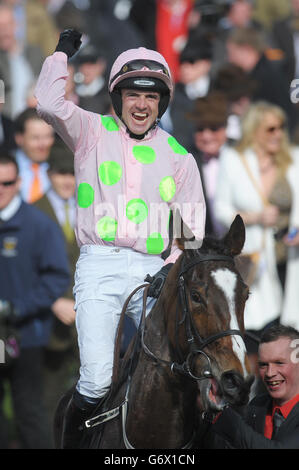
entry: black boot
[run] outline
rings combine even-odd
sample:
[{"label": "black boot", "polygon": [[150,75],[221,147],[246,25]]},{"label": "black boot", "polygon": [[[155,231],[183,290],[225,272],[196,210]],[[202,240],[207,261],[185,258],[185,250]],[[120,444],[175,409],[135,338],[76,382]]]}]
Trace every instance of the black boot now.
[{"label": "black boot", "polygon": [[80,445],[83,435],[84,423],[91,415],[98,403],[100,399],[90,400],[82,396],[76,391],[75,391],[68,405],[65,413],[63,425],[62,440],[62,449],[79,449]]}]

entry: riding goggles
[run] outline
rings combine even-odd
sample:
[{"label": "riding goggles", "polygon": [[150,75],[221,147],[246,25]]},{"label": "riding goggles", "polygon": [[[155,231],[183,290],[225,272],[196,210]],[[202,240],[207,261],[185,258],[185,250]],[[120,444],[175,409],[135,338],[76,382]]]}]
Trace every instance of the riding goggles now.
[{"label": "riding goggles", "polygon": [[167,76],[167,78],[171,78],[170,77],[169,73],[166,67],[162,64],[152,60],[139,59],[128,62],[122,66],[121,70],[110,80],[110,84],[116,80],[119,77],[130,72],[139,71],[143,71],[141,70],[146,69],[149,71],[159,72]]}]

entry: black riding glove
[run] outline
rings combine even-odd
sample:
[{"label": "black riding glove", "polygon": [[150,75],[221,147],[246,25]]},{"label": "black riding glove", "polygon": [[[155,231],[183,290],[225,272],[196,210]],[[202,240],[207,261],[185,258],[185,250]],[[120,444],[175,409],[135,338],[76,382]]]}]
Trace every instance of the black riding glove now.
[{"label": "black riding glove", "polygon": [[148,295],[149,297],[158,298],[164,285],[165,281],[170,270],[174,263],[169,263],[161,268],[153,277],[148,274],[145,279],[145,281],[150,283],[151,284],[148,290]]},{"label": "black riding glove", "polygon": [[68,29],[66,30],[65,30],[60,34],[59,41],[55,50],[55,52],[63,52],[67,54],[68,58],[71,58],[79,49],[82,43],[81,39],[82,33],[72,29]]},{"label": "black riding glove", "polygon": [[15,309],[13,305],[10,301],[2,300],[0,298],[0,322],[4,324],[5,323],[13,324],[16,322],[17,318],[17,314]]}]

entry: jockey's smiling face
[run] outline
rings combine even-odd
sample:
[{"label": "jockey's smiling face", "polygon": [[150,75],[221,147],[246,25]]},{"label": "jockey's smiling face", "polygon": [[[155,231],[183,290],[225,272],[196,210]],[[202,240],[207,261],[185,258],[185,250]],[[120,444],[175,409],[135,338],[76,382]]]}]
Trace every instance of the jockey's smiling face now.
[{"label": "jockey's smiling face", "polygon": [[151,91],[143,91],[136,89],[122,89],[122,119],[132,133],[138,135],[145,134],[155,122],[158,116],[160,96],[159,92]]}]

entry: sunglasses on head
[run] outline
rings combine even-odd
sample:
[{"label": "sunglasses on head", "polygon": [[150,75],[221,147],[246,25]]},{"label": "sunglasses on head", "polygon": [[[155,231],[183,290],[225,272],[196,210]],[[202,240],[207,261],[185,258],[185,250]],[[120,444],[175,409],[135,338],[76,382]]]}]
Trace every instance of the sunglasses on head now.
[{"label": "sunglasses on head", "polygon": [[267,128],[266,127],[266,132],[271,134],[272,133],[273,133],[278,130],[284,130],[285,128],[285,124],[283,123],[278,126],[271,126]]},{"label": "sunglasses on head", "polygon": [[13,185],[16,184],[17,180],[17,179],[13,180],[0,182],[0,186],[8,187]]}]

